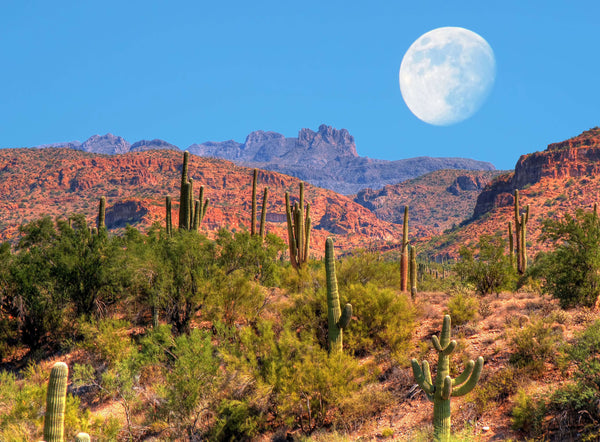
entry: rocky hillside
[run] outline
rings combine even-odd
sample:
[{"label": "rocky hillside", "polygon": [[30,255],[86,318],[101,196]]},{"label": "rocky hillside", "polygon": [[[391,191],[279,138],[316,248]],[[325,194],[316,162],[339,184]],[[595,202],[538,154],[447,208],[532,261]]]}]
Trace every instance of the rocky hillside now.
[{"label": "rocky hillside", "polygon": [[278,133],[258,131],[250,133],[243,144],[232,141],[203,143],[190,146],[189,152],[197,155],[224,158],[246,166],[276,171],[298,177],[317,186],[331,189],[339,193],[349,195],[365,188],[380,189],[387,184],[394,184],[440,169],[494,170],[494,166],[489,163],[461,158],[440,158],[420,157],[394,161],[378,160],[358,156],[354,139],[346,129],[338,130],[322,124],[316,133],[309,129],[301,129],[297,138],[287,138]]},{"label": "rocky hillside", "polygon": [[521,208],[530,205],[530,220],[527,227],[528,242],[530,246],[530,258],[538,251],[548,247],[539,241],[541,221],[545,218],[560,218],[566,213],[572,213],[578,208],[591,210],[594,203],[600,201],[600,128],[596,127],[566,141],[550,144],[545,150],[521,156],[516,165],[515,171],[501,175],[483,189],[477,200],[474,210],[474,217],[468,224],[446,236],[436,239],[432,245],[437,253],[455,255],[460,245],[466,243],[475,243],[481,234],[492,234],[498,232],[507,235],[507,223],[513,220],[514,190],[519,189]]},{"label": "rocky hillside", "polygon": [[[0,241],[13,237],[22,223],[44,215],[63,216],[74,212],[86,214],[90,221],[95,219],[99,196],[107,196],[106,222],[109,228],[121,228],[127,223],[146,228],[156,221],[164,224],[164,202],[166,194],[178,199],[182,159],[181,152],[166,150],[129,153],[115,156],[90,153],[71,149],[48,148],[44,149],[0,149]],[[313,244],[317,253],[322,249],[326,236],[336,235],[340,249],[347,247],[366,247],[379,242],[395,241],[400,235],[398,226],[378,219],[373,213],[348,198],[327,190],[308,185],[306,189],[306,200],[311,203],[311,213],[314,233]],[[223,160],[191,156],[190,175],[196,183],[196,190],[203,184],[206,189],[205,195],[212,201],[201,229],[211,235],[220,228],[242,229],[249,227],[252,170]],[[259,191],[269,186],[268,216],[268,230],[283,238],[287,235],[284,204],[284,195],[287,190],[293,196],[298,194],[298,179],[269,171],[259,171]],[[175,219],[178,206],[175,201],[173,209]]]},{"label": "rocky hillside", "polygon": [[393,185],[387,185],[381,190],[366,189],[362,190],[354,197],[354,201],[371,210],[376,214],[378,218],[389,222],[402,224],[403,220],[404,208],[407,204],[410,209],[410,223],[421,226],[432,235],[441,233],[445,230],[464,221],[472,216],[477,198],[483,188],[495,177],[503,172],[497,171],[439,170]]},{"label": "rocky hillside", "polygon": [[[232,140],[221,142],[207,142],[189,146],[190,153],[199,156],[227,159],[239,165],[275,171],[296,177],[317,186],[333,190],[339,193],[349,195],[365,188],[379,189],[388,184],[394,184],[440,169],[494,170],[494,166],[490,163],[461,158],[438,158],[422,157],[391,161],[372,159],[358,156],[354,139],[346,129],[338,130],[322,124],[317,132],[307,129],[301,129],[297,138],[289,138],[274,132],[255,131],[248,135],[243,144]],[[118,154],[155,149],[179,150],[179,148],[163,140],[141,141],[131,144],[121,137],[109,134],[103,136],[95,135],[82,143],[77,141],[34,146],[38,148],[58,148],[63,147],[88,152],[106,154]]]}]

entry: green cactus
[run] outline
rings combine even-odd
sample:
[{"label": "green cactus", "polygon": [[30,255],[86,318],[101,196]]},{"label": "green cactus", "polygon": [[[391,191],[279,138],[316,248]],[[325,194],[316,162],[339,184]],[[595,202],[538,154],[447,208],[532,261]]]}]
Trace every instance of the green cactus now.
[{"label": "green cactus", "polygon": [[203,219],[209,204],[209,200],[207,197],[203,202],[204,186],[200,186],[200,200],[194,200],[194,192],[193,179],[188,177],[189,152],[184,152],[182,171],[180,193],[179,224],[179,229],[188,230],[193,229],[197,231]]},{"label": "green cactus", "polygon": [[199,196],[199,200],[195,200],[197,204],[194,205],[193,228],[197,232],[205,216],[208,207],[210,202],[209,198],[204,199],[204,186],[200,186]]},{"label": "green cactus", "polygon": [[416,299],[417,291],[417,271],[416,254],[416,250],[414,246],[410,246],[410,257],[409,274],[411,293],[412,300]]},{"label": "green cactus", "polygon": [[451,416],[450,398],[465,395],[473,389],[477,383],[481,374],[484,360],[481,356],[475,362],[471,360],[467,363],[462,374],[453,380],[450,376],[450,371],[449,367],[450,355],[455,349],[457,344],[455,340],[451,340],[451,319],[449,315],[444,315],[442,330],[439,340],[436,335],[431,338],[434,347],[438,354],[438,364],[435,382],[432,381],[429,365],[425,359],[420,366],[416,359],[412,359],[411,364],[416,382],[424,391],[428,399],[434,403],[434,410],[433,422],[434,430],[434,440],[438,442],[445,442],[450,440]]},{"label": "green cactus", "polygon": [[91,442],[90,436],[86,433],[81,432],[77,434],[76,437],[75,441],[78,442]]},{"label": "green cactus", "polygon": [[261,210],[261,214],[260,227],[259,234],[261,238],[264,238],[266,233],[266,223],[267,205],[268,191],[268,187],[265,187],[264,189],[262,206]]},{"label": "green cactus", "polygon": [[179,228],[189,230],[189,197],[187,183],[188,185],[188,174],[189,152],[184,152],[183,161],[181,180],[180,189],[180,196],[179,219]]},{"label": "green cactus", "polygon": [[526,234],[526,225],[529,219],[529,213],[530,209],[529,205],[526,206],[525,213],[520,213],[519,196],[519,192],[517,188],[514,193],[514,207],[515,229],[515,249],[517,265],[517,270],[519,274],[524,274],[527,268]]},{"label": "green cactus", "polygon": [[101,230],[106,228],[105,221],[105,216],[106,200],[105,196],[100,197],[99,208],[97,224],[97,229],[99,233]]},{"label": "green cactus", "polygon": [[408,263],[409,259],[408,252],[408,206],[405,206],[404,212],[403,227],[403,233],[401,255],[401,291],[406,293],[408,282]]},{"label": "green cactus", "polygon": [[327,238],[326,242],[325,259],[327,294],[328,318],[328,332],[329,352],[332,353],[342,352],[343,346],[343,331],[348,325],[352,316],[352,305],[347,303],[341,312],[340,305],[335,267],[334,246],[331,238]]},{"label": "green cactus", "polygon": [[293,267],[298,270],[305,264],[308,258],[310,241],[311,220],[310,215],[310,205],[306,203],[306,213],[304,209],[304,183],[300,182],[300,191],[299,202],[294,204],[293,209],[290,205],[290,199],[288,191],[285,195],[287,224],[288,230],[288,237],[290,256],[290,260]]},{"label": "green cactus", "polygon": [[66,400],[68,369],[67,365],[63,362],[56,362],[52,368],[48,385],[46,401],[46,412],[44,422],[44,428],[43,433],[45,442],[64,442],[64,423]]},{"label": "green cactus", "polygon": [[166,200],[166,232],[168,236],[172,236],[172,204],[171,197],[167,195]]},{"label": "green cactus", "polygon": [[508,227],[509,247],[509,255],[510,263],[511,267],[514,267],[514,240],[512,228],[512,222],[508,221]]}]

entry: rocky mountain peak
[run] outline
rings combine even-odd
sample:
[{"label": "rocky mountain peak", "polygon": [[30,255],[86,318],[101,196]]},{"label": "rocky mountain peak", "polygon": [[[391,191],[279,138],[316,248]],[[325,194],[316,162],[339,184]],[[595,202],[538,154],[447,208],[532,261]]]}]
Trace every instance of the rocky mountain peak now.
[{"label": "rocky mountain peak", "polygon": [[319,126],[317,133],[311,130],[306,128],[300,130],[298,136],[298,144],[306,148],[317,149],[327,147],[329,151],[334,150],[337,156],[347,156],[356,158],[358,156],[354,139],[346,129],[337,129],[323,124]]},{"label": "rocky mountain peak", "polygon": [[102,136],[98,135],[94,135],[89,138],[82,144],[80,149],[87,152],[90,152],[106,154],[120,154],[130,152],[131,144],[121,137],[109,133]]},{"label": "rocky mountain peak", "polygon": [[176,150],[176,151],[180,150],[178,147],[160,139],[154,139],[152,140],[142,140],[135,143],[131,145],[130,151],[133,152],[164,149],[169,150]]}]

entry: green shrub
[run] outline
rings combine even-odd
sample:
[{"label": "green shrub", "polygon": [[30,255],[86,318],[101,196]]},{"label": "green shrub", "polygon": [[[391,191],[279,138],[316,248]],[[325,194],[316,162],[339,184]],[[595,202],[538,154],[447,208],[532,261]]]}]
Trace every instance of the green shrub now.
[{"label": "green shrub", "polygon": [[513,329],[510,344],[511,354],[508,361],[516,367],[526,368],[533,374],[538,374],[543,373],[545,362],[555,362],[561,345],[564,341],[561,328],[556,328],[547,323],[543,319],[539,319],[526,324],[523,328],[517,329]]},{"label": "green shrub", "polygon": [[541,436],[543,420],[546,412],[545,402],[541,399],[536,399],[526,394],[524,390],[519,389],[511,412],[511,416],[512,428],[516,430],[520,430],[531,436]]},{"label": "green shrub", "polygon": [[218,407],[216,422],[211,434],[211,440],[223,441],[244,440],[249,440],[257,435],[259,431],[264,424],[265,418],[258,410],[254,410],[251,405],[244,401],[234,400],[224,400]]},{"label": "green shrub", "polygon": [[494,408],[507,400],[518,391],[519,387],[522,383],[524,376],[523,370],[507,366],[485,377],[479,384],[479,388],[475,390],[475,403],[477,412],[481,414]]},{"label": "green shrub", "polygon": [[459,326],[473,320],[477,317],[479,308],[479,300],[472,296],[462,293],[455,293],[449,300],[447,306],[447,313],[452,317],[453,325]]}]

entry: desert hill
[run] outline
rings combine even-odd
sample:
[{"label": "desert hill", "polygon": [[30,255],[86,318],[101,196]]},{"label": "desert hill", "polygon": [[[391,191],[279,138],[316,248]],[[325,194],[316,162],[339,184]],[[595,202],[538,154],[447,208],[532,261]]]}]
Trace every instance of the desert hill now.
[{"label": "desert hill", "polygon": [[[90,222],[96,218],[99,196],[107,196],[106,222],[109,229],[124,227],[128,223],[144,229],[156,221],[164,225],[165,195],[170,195],[175,199],[173,209],[175,219],[177,215],[182,153],[170,150],[157,150],[116,155],[96,154],[65,148],[41,149],[0,149],[0,239],[12,238],[20,225],[44,215],[65,216],[73,212],[84,213]],[[313,229],[313,246],[322,251],[325,236],[337,235],[340,247],[366,247],[378,242],[396,241],[400,234],[400,227],[377,219],[373,213],[348,198],[328,190],[306,185],[306,199],[310,203]],[[211,203],[201,229],[210,235],[220,228],[240,229],[249,228],[252,170],[223,160],[191,156],[189,171],[197,192],[200,185],[206,186],[205,196],[211,199]],[[284,238],[286,230],[284,195],[287,190],[293,198],[297,198],[299,180],[276,172],[260,171],[258,188],[261,193],[265,185],[269,187],[267,230]]]},{"label": "desert hill", "polygon": [[481,234],[501,233],[507,237],[508,222],[514,220],[514,190],[519,189],[521,207],[530,206],[530,218],[527,227],[527,236],[530,260],[537,251],[543,250],[546,246],[538,242],[542,218],[558,219],[566,213],[574,213],[577,208],[591,210],[600,197],[600,128],[596,127],[565,141],[551,144],[543,151],[522,155],[516,164],[515,171],[500,175],[483,189],[477,200],[472,219],[449,234],[435,239],[430,245],[435,254],[455,256],[461,244],[474,244]]},{"label": "desert hill", "polygon": [[421,226],[433,235],[440,234],[445,230],[471,217],[478,197],[482,189],[495,177],[501,175],[502,171],[439,170],[393,185],[387,185],[381,190],[363,189],[354,197],[354,201],[373,211],[379,219],[398,224],[403,222],[404,207],[408,205],[410,209],[409,217],[410,223]]},{"label": "desert hill", "polygon": [[[193,155],[230,160],[239,165],[275,171],[296,177],[317,186],[333,190],[342,194],[349,195],[365,188],[379,189],[388,184],[394,184],[440,169],[495,170],[491,163],[461,158],[440,158],[420,157],[392,161],[372,159],[358,155],[354,139],[346,129],[337,129],[322,124],[316,132],[306,128],[300,130],[297,138],[287,138],[283,135],[275,132],[256,131],[249,134],[243,144],[232,140],[220,142],[206,142],[189,146],[187,150]],[[102,136],[94,135],[84,142],[74,141],[33,146],[39,148],[66,148],[94,153],[109,154],[117,154],[156,149],[179,150],[179,148],[163,140],[143,140],[131,144],[120,136],[107,134]]]}]

